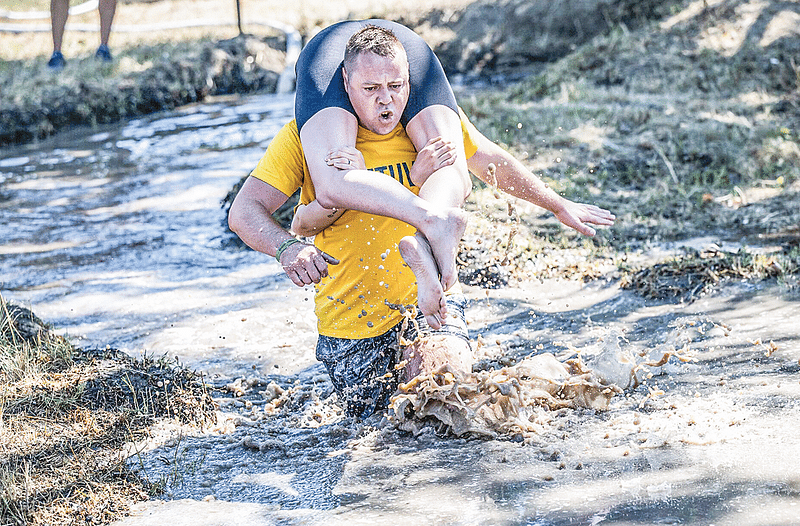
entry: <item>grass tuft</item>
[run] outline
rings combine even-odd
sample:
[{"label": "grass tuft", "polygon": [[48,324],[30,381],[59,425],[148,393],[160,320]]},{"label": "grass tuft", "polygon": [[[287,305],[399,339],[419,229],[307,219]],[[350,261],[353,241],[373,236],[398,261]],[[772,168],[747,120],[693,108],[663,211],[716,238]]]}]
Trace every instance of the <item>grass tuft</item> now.
[{"label": "grass tuft", "polygon": [[135,360],[113,349],[87,350],[75,348],[64,338],[55,334],[29,310],[7,302],[0,295],[0,521],[1,525],[108,524],[120,518],[131,503],[146,499],[156,488],[133,473],[126,463],[125,443],[141,439],[156,420],[170,419],[202,429],[215,419],[215,407],[200,377],[165,358]]},{"label": "grass tuft", "polygon": [[743,249],[736,253],[717,251],[698,252],[694,251],[662,262],[636,269],[626,269],[620,284],[621,288],[633,290],[647,299],[667,300],[676,299],[685,302],[690,302],[707,293],[713,288],[725,281],[742,280],[754,282],[769,278],[776,278],[784,281],[791,276],[795,276],[800,270],[800,251],[796,248],[786,253],[765,255],[751,252]]}]

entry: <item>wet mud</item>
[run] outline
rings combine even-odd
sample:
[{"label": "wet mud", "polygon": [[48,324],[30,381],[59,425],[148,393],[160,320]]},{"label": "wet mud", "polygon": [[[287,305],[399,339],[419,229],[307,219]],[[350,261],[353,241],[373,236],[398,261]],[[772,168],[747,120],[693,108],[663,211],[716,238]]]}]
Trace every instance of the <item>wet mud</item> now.
[{"label": "wet mud", "polygon": [[550,412],[564,408],[581,408],[606,410],[613,395],[621,391],[615,384],[608,382],[604,385],[578,360],[561,363],[551,354],[545,353],[527,357],[515,365],[497,370],[466,374],[451,370],[448,366],[427,374],[420,374],[410,381],[400,386],[400,393],[391,400],[390,413],[400,429],[419,435],[422,425],[434,423],[438,430],[460,436],[468,433],[493,437],[504,435],[511,437],[529,436],[541,430],[542,420],[548,421]]},{"label": "wet mud", "polygon": [[[457,436],[446,419],[381,417],[359,422],[344,417],[323,368],[315,367],[297,376],[253,377],[228,385],[218,398],[223,416],[217,434],[174,441],[143,456],[142,475],[161,478],[178,466],[181,477],[168,486],[169,501],[149,507],[121,524],[150,524],[167,517],[182,525],[181,513],[197,517],[239,510],[256,524],[359,524],[377,520],[428,520],[445,524],[624,524],[665,521],[678,524],[797,524],[798,477],[791,451],[799,445],[794,422],[800,411],[798,378],[800,353],[797,330],[792,323],[799,298],[783,293],[778,285],[730,285],[691,305],[655,304],[612,286],[576,286],[567,294],[547,283],[535,289],[537,302],[520,289],[495,297],[472,290],[471,325],[482,341],[483,370],[474,374],[485,382],[477,392],[495,397],[498,408],[518,394],[529,392],[544,379],[564,388],[563,363],[577,358],[619,380],[639,378],[602,396],[599,405],[539,392],[535,403],[471,421],[475,427]],[[408,408],[415,400],[440,401],[442,389],[454,397],[453,381],[445,373],[418,380],[394,400],[394,408]],[[583,306],[564,307],[574,296]],[[599,386],[581,374],[582,385]],[[769,317],[752,316],[753,310],[769,313]],[[452,406],[470,405],[467,396]],[[619,352],[633,360],[625,365]],[[499,424],[487,432],[488,421]]]}]

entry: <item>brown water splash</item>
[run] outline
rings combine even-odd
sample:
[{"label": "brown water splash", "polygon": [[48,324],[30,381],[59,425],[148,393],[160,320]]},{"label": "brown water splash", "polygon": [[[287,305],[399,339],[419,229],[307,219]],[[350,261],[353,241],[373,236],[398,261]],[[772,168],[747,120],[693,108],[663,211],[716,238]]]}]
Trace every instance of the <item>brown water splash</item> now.
[{"label": "brown water splash", "polygon": [[616,386],[602,385],[578,359],[562,363],[549,353],[527,358],[515,365],[496,370],[462,374],[446,366],[427,374],[422,374],[400,387],[400,393],[393,398],[391,405],[394,419],[399,428],[418,434],[426,422],[437,421],[447,426],[449,431],[458,436],[470,433],[488,436],[509,435],[527,435],[539,433],[549,420],[551,411],[563,408],[583,408],[606,410],[612,397],[622,391]]}]

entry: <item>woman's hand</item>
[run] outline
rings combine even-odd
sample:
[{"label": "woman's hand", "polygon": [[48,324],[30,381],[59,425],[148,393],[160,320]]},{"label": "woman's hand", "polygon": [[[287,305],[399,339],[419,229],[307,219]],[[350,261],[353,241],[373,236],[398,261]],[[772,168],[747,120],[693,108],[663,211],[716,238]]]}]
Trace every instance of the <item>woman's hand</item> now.
[{"label": "woman's hand", "polygon": [[411,168],[409,175],[412,182],[417,186],[421,186],[433,172],[443,167],[451,165],[455,162],[456,156],[456,149],[453,144],[439,137],[430,140],[418,153],[416,159]]},{"label": "woman's hand", "polygon": [[332,150],[326,155],[325,162],[330,166],[332,166],[342,170],[350,170],[357,169],[362,170],[366,169],[366,165],[362,153],[353,147],[347,146]]}]

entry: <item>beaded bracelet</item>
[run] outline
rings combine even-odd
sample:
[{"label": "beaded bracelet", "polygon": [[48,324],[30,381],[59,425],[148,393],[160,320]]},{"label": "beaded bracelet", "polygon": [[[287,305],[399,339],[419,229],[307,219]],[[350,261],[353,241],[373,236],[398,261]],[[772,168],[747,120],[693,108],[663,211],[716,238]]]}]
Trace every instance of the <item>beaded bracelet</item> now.
[{"label": "beaded bracelet", "polygon": [[281,244],[278,248],[275,256],[276,260],[280,263],[280,259],[283,253],[286,249],[292,245],[298,243],[302,242],[298,239],[293,237],[287,239],[283,242]]}]

